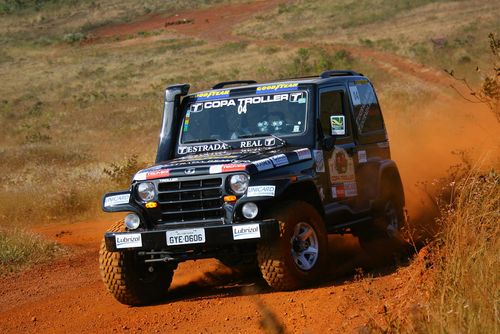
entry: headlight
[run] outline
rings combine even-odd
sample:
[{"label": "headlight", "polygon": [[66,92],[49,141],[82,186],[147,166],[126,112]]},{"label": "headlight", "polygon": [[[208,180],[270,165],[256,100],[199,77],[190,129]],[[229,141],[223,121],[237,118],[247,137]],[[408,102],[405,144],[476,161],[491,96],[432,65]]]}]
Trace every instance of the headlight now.
[{"label": "headlight", "polygon": [[245,193],[248,187],[249,181],[249,177],[245,174],[235,174],[237,175],[232,175],[229,179],[229,184],[232,191],[237,195],[241,195]]},{"label": "headlight", "polygon": [[149,182],[144,182],[146,183],[140,183],[137,188],[137,193],[139,197],[142,201],[151,201],[155,196],[155,188],[154,184]]},{"label": "headlight", "polygon": [[126,226],[129,230],[133,230],[138,228],[140,224],[140,218],[137,214],[133,213],[129,213],[124,219],[124,222]]},{"label": "headlight", "polygon": [[242,208],[242,213],[244,217],[248,219],[252,219],[256,217],[258,213],[258,208],[256,204],[252,202],[247,202],[249,203],[245,203]]}]

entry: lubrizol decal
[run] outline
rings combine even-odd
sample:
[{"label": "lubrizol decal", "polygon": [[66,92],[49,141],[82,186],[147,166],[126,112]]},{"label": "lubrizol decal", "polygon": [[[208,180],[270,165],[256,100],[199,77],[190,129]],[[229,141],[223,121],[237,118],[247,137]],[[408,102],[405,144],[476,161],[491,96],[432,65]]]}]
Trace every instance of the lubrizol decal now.
[{"label": "lubrizol decal", "polygon": [[116,248],[120,249],[125,248],[133,248],[142,247],[142,241],[141,234],[137,233],[139,234],[131,234],[115,235],[115,238]]},{"label": "lubrizol decal", "polygon": [[273,185],[263,185],[261,186],[254,186],[248,187],[247,193],[247,197],[258,197],[262,196],[273,197],[275,196],[275,186]]},{"label": "lubrizol decal", "polygon": [[298,88],[298,83],[277,83],[275,84],[270,84],[257,87],[256,92],[256,94],[264,94],[276,92],[281,92],[297,90]]},{"label": "lubrizol decal", "polygon": [[119,195],[114,195],[106,197],[105,200],[104,206],[106,207],[110,207],[116,205],[129,203],[130,198],[130,194],[121,194]]},{"label": "lubrizol decal", "polygon": [[288,158],[283,154],[280,154],[270,157],[270,159],[276,168],[277,167],[278,167],[286,165],[289,163]]},{"label": "lubrizol decal", "polygon": [[233,237],[234,240],[250,239],[259,238],[261,237],[259,224],[248,224],[246,225],[242,225],[240,226],[236,225],[232,227]]},{"label": "lubrizol decal", "polygon": [[271,169],[274,167],[270,159],[263,159],[255,161],[254,160],[253,164],[257,169],[259,171],[264,171],[270,169]]},{"label": "lubrizol decal", "polygon": [[293,151],[297,153],[299,161],[300,160],[305,160],[310,159],[312,158],[310,150],[307,148],[302,148],[304,149],[300,149]]}]

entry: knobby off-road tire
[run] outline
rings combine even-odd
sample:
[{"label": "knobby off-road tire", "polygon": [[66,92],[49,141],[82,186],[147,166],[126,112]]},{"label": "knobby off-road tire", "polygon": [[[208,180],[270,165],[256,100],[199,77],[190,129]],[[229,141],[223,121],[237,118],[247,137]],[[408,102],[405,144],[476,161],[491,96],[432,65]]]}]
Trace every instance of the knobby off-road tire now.
[{"label": "knobby off-road tire", "polygon": [[[174,266],[164,263],[157,263],[153,265],[154,271],[149,273],[148,267],[137,255],[135,251],[108,252],[106,248],[104,240],[101,243],[99,255],[99,267],[102,279],[109,291],[120,303],[133,306],[149,304],[165,298],[173,276]],[[110,232],[121,232],[125,231],[123,222],[118,222],[109,229]]]},{"label": "knobby off-road tire", "polygon": [[285,202],[283,207],[275,212],[271,216],[279,221],[280,235],[279,239],[272,242],[260,243],[257,248],[257,256],[261,272],[268,285],[277,290],[294,290],[311,284],[318,280],[323,273],[326,266],[327,254],[327,234],[323,220],[315,208],[307,203],[298,201]]},{"label": "knobby off-road tire", "polygon": [[384,187],[381,203],[376,209],[375,215],[376,215],[374,223],[362,233],[357,236],[361,247],[366,251],[370,253],[383,253],[389,251],[395,251],[402,248],[406,243],[402,234],[402,229],[406,226],[407,220],[403,201],[394,191],[391,187]]}]

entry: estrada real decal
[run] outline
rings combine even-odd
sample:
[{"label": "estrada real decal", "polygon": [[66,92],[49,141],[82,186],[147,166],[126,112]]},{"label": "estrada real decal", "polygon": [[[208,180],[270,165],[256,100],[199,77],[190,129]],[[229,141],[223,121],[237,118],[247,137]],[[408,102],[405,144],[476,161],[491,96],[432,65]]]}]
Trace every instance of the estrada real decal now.
[{"label": "estrada real decal", "polygon": [[199,145],[189,146],[179,146],[178,149],[178,154],[184,154],[193,153],[206,152],[220,150],[224,150],[229,149],[229,145],[221,143],[216,143],[212,144]]}]

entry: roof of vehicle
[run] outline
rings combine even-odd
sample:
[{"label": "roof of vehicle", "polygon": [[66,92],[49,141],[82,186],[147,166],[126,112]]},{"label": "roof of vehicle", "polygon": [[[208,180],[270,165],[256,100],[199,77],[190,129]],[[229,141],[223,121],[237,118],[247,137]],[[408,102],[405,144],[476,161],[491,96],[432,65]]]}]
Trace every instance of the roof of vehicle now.
[{"label": "roof of vehicle", "polygon": [[259,82],[252,80],[240,80],[216,83],[211,90],[202,91],[194,93],[198,96],[205,94],[212,95],[208,92],[218,92],[236,89],[245,89],[274,87],[278,87],[277,92],[282,90],[278,88],[283,88],[283,90],[287,90],[287,86],[302,84],[320,84],[328,82],[343,81],[350,79],[357,79],[362,78],[368,80],[363,74],[349,70],[327,70],[316,76],[312,76],[280,79],[267,82]]}]

